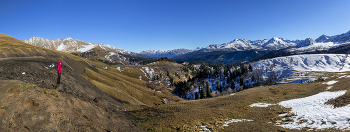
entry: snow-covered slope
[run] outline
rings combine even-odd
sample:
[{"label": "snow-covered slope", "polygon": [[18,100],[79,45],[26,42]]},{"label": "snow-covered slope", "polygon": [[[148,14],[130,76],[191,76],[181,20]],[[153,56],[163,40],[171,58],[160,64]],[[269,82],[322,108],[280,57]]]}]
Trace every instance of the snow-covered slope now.
[{"label": "snow-covered slope", "polygon": [[296,43],[300,41],[293,41],[287,39],[274,37],[269,40],[266,39],[262,40],[257,40],[253,41],[242,39],[236,39],[230,42],[222,44],[212,44],[207,47],[203,48],[204,49],[209,49],[214,50],[225,49],[233,51],[244,51],[252,49],[261,50],[276,50],[286,48],[288,47],[297,45],[298,44]]},{"label": "snow-covered slope", "polygon": [[173,50],[148,50],[140,52],[139,54],[147,55],[147,56],[159,58],[162,57],[166,57],[170,58],[181,55],[191,52],[195,51],[196,50],[182,49],[175,49]]},{"label": "snow-covered slope", "polygon": [[350,42],[350,31],[346,32],[348,33],[339,34],[341,35],[329,36],[323,35],[316,39],[316,42],[321,43],[330,42],[337,43],[341,43]]},{"label": "snow-covered slope", "polygon": [[263,60],[253,63],[252,64],[253,67],[264,72],[265,77],[267,77],[273,72],[276,74],[278,79],[280,79],[289,75],[294,74],[298,72],[312,71],[333,72],[339,72],[350,71],[350,57],[349,57],[344,54],[306,54],[302,55],[296,55],[283,57],[279,57],[270,59]]}]

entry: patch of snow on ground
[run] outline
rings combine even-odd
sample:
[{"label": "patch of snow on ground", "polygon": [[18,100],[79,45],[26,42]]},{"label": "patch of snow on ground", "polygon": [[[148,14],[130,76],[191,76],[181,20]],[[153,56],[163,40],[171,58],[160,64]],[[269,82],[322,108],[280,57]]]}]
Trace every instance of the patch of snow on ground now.
[{"label": "patch of snow on ground", "polygon": [[[154,78],[154,75],[155,71],[151,68],[147,67],[143,67],[141,68],[145,70],[145,72],[143,72],[148,79],[150,79]],[[141,71],[143,71],[142,69]],[[147,75],[148,73],[148,77]],[[147,74],[146,75],[146,73],[147,73]]]},{"label": "patch of snow on ground", "polygon": [[243,122],[254,121],[250,119],[230,119],[232,120],[225,121],[224,125],[222,126],[227,126],[225,127],[230,126],[228,124],[235,122]]},{"label": "patch of snow on ground", "polygon": [[62,42],[57,48],[58,51],[63,51],[65,48],[64,44]]},{"label": "patch of snow on ground", "polygon": [[[230,119],[226,121],[225,121],[222,127],[221,125],[221,129],[222,128],[229,126],[230,123],[239,122],[243,122],[254,121],[250,119]],[[202,131],[209,131],[210,132],[210,130],[206,127],[208,126],[204,126],[202,125],[199,127],[202,127]]]},{"label": "patch of snow on ground", "polygon": [[56,67],[54,66],[56,65],[52,64],[48,66],[51,68]]},{"label": "patch of snow on ground", "polygon": [[54,68],[56,66],[53,64],[49,65],[47,66],[49,67],[45,66],[44,67],[44,68],[49,69],[50,68]]},{"label": "patch of snow on ground", "polygon": [[120,71],[121,73],[121,71],[120,67],[116,67],[116,69]]},{"label": "patch of snow on ground", "polygon": [[203,125],[199,126],[202,127],[202,131],[206,131],[211,132],[210,129],[209,129],[205,126],[201,126]]},{"label": "patch of snow on ground", "polygon": [[337,82],[339,81],[335,81],[333,80],[328,82],[327,82],[324,84],[332,85],[336,83]]},{"label": "patch of snow on ground", "polygon": [[168,99],[167,98],[163,98],[164,103],[168,103]]},{"label": "patch of snow on ground", "polygon": [[292,81],[288,82],[279,82],[277,83],[282,84],[297,83],[308,83],[313,82],[317,79],[315,78],[304,78],[300,79],[298,78],[294,78],[296,79],[292,79]]},{"label": "patch of snow on ground", "polygon": [[[297,115],[291,117],[294,121],[289,124],[285,124],[277,125],[285,128],[296,129],[301,129],[305,127],[320,129],[333,128],[343,130],[350,130],[350,125],[348,119],[350,116],[350,105],[345,106],[341,107],[335,108],[331,105],[324,104],[329,100],[336,98],[345,94],[346,90],[343,91],[331,92],[328,91],[322,92],[318,94],[303,98],[289,100],[278,103],[280,105],[287,108],[292,108],[291,112]],[[303,123],[299,121],[304,119],[307,119],[307,121]],[[322,121],[326,121],[326,124],[322,124]],[[334,125],[333,122],[337,122]]]},{"label": "patch of snow on ground", "polygon": [[271,105],[275,105],[276,104],[262,103],[258,102],[260,103],[255,103],[250,105],[250,107],[267,107]]},{"label": "patch of snow on ground", "polygon": [[93,44],[88,44],[90,45],[85,45],[85,47],[83,48],[78,49],[77,51],[84,52],[88,51],[92,49],[97,45]]},{"label": "patch of snow on ground", "polygon": [[[303,73],[310,71],[327,72],[341,72],[350,71],[350,57],[346,57],[345,54],[304,54],[302,55],[296,55],[283,57],[279,57],[270,59],[263,60],[253,63],[252,64],[252,68],[253,66],[255,70],[258,70],[263,71],[264,77],[267,78],[273,71],[277,76],[277,80],[281,80],[285,77],[295,74],[300,73],[304,74]],[[298,81],[293,82],[297,84]]]},{"label": "patch of snow on ground", "polygon": [[323,81],[327,79],[329,77],[322,77],[322,79]]},{"label": "patch of snow on ground", "polygon": [[333,86],[329,86],[325,89],[327,90],[331,89]]}]

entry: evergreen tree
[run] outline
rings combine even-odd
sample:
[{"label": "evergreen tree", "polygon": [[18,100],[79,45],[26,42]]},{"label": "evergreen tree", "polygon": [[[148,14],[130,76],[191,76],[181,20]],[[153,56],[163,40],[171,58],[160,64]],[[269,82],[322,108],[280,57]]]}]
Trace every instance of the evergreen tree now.
[{"label": "evergreen tree", "polygon": [[231,88],[233,91],[236,87],[235,88],[235,83],[233,79],[231,82]]},{"label": "evergreen tree", "polygon": [[207,95],[207,97],[211,98],[212,97],[211,94],[211,90],[209,86],[209,82],[207,81],[206,81]]},{"label": "evergreen tree", "polygon": [[253,69],[250,63],[249,66],[249,71],[252,72],[253,72]]},{"label": "evergreen tree", "polygon": [[199,98],[204,99],[205,97],[205,91],[204,87],[200,87],[200,95],[201,97]]},{"label": "evergreen tree", "polygon": [[216,90],[219,91],[220,91],[219,88],[220,90],[219,81],[216,82],[217,86]]},{"label": "evergreen tree", "polygon": [[245,72],[245,68],[243,64],[240,66],[241,74],[239,75],[243,75]]},{"label": "evergreen tree", "polygon": [[244,78],[242,77],[240,77],[240,86],[242,86],[244,82]]},{"label": "evergreen tree", "polygon": [[173,80],[174,82],[173,77],[169,76],[169,80],[171,84],[172,86],[173,84]]},{"label": "evergreen tree", "polygon": [[199,99],[198,94],[199,93],[195,92],[195,100]]},{"label": "evergreen tree", "polygon": [[219,89],[220,93],[223,91],[223,87],[220,83]]}]

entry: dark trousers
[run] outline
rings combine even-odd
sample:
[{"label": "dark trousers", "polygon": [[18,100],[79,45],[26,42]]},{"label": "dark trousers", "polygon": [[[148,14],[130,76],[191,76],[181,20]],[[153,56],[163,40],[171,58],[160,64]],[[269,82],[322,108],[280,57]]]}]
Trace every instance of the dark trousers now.
[{"label": "dark trousers", "polygon": [[58,84],[60,84],[61,74],[62,73],[58,73],[57,85]]}]

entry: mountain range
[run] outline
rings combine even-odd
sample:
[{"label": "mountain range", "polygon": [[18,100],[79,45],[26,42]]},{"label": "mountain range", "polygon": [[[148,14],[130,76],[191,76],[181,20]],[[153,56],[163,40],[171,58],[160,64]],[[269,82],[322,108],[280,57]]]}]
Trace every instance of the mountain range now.
[{"label": "mountain range", "polygon": [[[213,58],[211,59],[228,60],[227,56],[223,57],[229,53],[231,57],[232,56],[237,56],[237,54],[244,53],[246,56],[247,52],[245,51],[258,51],[256,52],[248,52],[256,55],[247,55],[250,56],[256,56],[254,57],[262,56],[272,51],[284,50],[291,53],[298,53],[309,52],[317,50],[326,50],[331,48],[335,48],[341,46],[348,45],[350,42],[350,31],[339,35],[330,36],[322,35],[316,39],[308,38],[304,40],[289,40],[284,38],[274,37],[270,39],[256,40],[236,39],[230,42],[225,43],[221,44],[212,44],[206,47],[194,49],[185,49],[163,50],[148,50],[137,53],[129,51],[114,47],[110,45],[103,44],[83,41],[69,37],[65,39],[60,39],[50,40],[40,37],[34,37],[23,41],[27,43],[45,48],[57,50],[67,52],[85,53],[90,51],[94,48],[99,47],[109,54],[105,55],[107,60],[113,61],[110,56],[116,55],[120,56],[122,55],[142,57],[146,57],[146,56],[154,58],[166,57],[175,59],[176,60],[191,61],[202,60],[209,57],[205,55],[213,55],[213,53],[207,54],[210,52],[214,52],[219,58]],[[248,58],[243,58],[242,54],[240,58],[231,58],[237,60],[250,59]],[[125,60],[125,57],[121,59]]]}]

